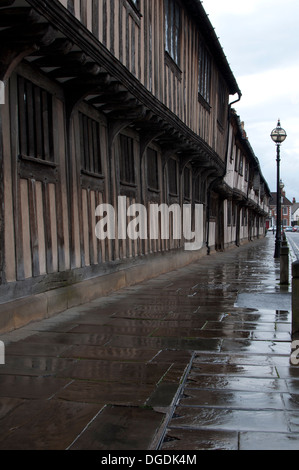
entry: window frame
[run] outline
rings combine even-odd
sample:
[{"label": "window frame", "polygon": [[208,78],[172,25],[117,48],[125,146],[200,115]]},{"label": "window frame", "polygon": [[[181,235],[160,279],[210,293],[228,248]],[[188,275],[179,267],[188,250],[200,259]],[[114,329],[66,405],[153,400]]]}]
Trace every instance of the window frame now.
[{"label": "window frame", "polygon": [[[90,175],[101,177],[103,176],[103,166],[101,146],[101,126],[100,122],[81,111],[77,114],[79,115],[80,144],[81,172]],[[91,159],[91,154],[94,156]]]},{"label": "window frame", "polygon": [[119,134],[119,147],[120,151],[119,158],[119,175],[120,183],[124,186],[131,186],[136,187],[136,182],[135,159],[135,143],[133,137],[128,136],[124,134]]},{"label": "window frame", "polygon": [[53,100],[53,95],[43,87],[18,74],[17,78],[18,100],[18,116],[19,144],[20,156],[42,162],[51,164],[55,163],[54,141]]},{"label": "window frame", "polygon": [[[168,161],[167,164],[168,185],[168,191],[169,195],[174,197],[178,197],[179,193],[178,169],[178,163],[176,159],[171,157]],[[172,176],[176,176],[175,177],[175,186],[173,186],[173,181]],[[174,165],[173,169],[170,165]]]},{"label": "window frame", "polygon": [[198,80],[198,94],[199,100],[202,99],[208,104],[210,105],[211,97],[211,88],[212,66],[212,58],[204,42],[200,38],[199,44],[199,48],[198,71],[199,75]]},{"label": "window frame", "polygon": [[165,46],[165,51],[173,61],[179,68],[180,64],[180,60],[181,30],[181,8],[176,0],[164,0],[164,26],[165,32],[164,36]]},{"label": "window frame", "polygon": [[[149,191],[158,193],[159,192],[160,192],[159,169],[159,161],[158,152],[150,147],[148,147],[147,150],[147,187]],[[152,158],[154,158],[154,163],[152,159]]]}]

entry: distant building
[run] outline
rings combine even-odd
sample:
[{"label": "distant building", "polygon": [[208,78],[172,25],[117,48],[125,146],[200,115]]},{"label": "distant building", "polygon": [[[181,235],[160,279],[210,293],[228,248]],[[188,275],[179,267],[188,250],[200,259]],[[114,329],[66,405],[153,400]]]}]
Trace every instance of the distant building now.
[{"label": "distant building", "polygon": [[[283,227],[291,226],[292,216],[292,202],[286,197],[286,193],[284,189],[284,185],[281,181],[281,222]],[[276,228],[277,222],[277,192],[272,192],[270,202],[270,216],[272,224],[271,226],[275,226]]]},{"label": "distant building", "polygon": [[291,219],[292,225],[299,225],[299,203],[297,203],[295,198],[293,198],[293,202],[291,210],[292,216],[291,214]]}]

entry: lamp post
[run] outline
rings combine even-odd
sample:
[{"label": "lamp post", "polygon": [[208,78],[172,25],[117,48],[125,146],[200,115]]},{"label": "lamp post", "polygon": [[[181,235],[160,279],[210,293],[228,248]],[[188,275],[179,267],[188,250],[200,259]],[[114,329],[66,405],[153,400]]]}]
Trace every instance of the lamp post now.
[{"label": "lamp post", "polygon": [[281,236],[281,197],[280,174],[280,147],[282,143],[286,140],[287,136],[286,131],[281,128],[280,120],[278,120],[277,127],[272,131],[271,136],[272,140],[275,142],[277,149],[277,215],[276,234],[275,251],[274,258],[280,258]]}]

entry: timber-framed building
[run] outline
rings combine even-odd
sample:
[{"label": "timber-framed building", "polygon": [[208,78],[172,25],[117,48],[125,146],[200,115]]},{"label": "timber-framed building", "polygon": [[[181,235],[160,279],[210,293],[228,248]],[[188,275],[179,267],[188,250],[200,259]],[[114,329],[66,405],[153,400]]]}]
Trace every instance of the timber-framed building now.
[{"label": "timber-framed building", "polygon": [[[264,235],[264,219],[268,214],[269,190],[260,170],[258,162],[230,104],[241,99],[241,93],[215,32],[199,0],[0,0],[0,79],[4,86],[4,98],[0,110],[0,331],[7,331],[35,319],[49,316],[119,288],[189,263],[211,252]],[[104,204],[117,206],[118,196],[125,196],[128,204],[185,204],[202,206],[201,247],[194,251],[184,251],[184,241],[170,235],[167,241],[158,236],[156,240],[119,238],[100,240],[95,236],[97,206]]]}]

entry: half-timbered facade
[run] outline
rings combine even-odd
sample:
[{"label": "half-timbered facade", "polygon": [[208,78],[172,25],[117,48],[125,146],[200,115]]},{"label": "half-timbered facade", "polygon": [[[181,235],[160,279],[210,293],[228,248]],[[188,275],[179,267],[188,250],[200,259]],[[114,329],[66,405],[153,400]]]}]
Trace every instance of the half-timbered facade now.
[{"label": "half-timbered facade", "polygon": [[229,143],[227,165],[227,171],[223,181],[223,185],[226,189],[227,197],[224,204],[224,247],[233,244],[239,245],[243,242],[250,241],[265,235],[265,222],[269,213],[269,204],[271,195],[270,190],[261,172],[259,161],[254,152],[248,140],[246,132],[244,128],[244,124],[233,109],[230,118]]},{"label": "half-timbered facade", "polygon": [[[262,224],[256,222],[255,228],[245,228],[249,218],[243,217],[243,230],[236,236],[229,218],[231,202],[244,189],[239,181],[227,181],[228,193],[220,184],[227,172],[234,146],[231,136],[234,125],[229,118],[229,102],[240,99],[241,93],[213,28],[200,2],[192,0],[0,0],[0,78],[2,102],[0,106],[0,314],[0,330],[7,330],[36,318],[48,316],[113,290],[194,261],[212,250],[262,234]],[[163,238],[160,225],[154,229],[155,237],[149,237],[151,223],[150,210],[146,210],[145,228],[138,224],[139,236],[128,237],[126,228],[133,216],[129,208],[149,209],[152,204],[191,208],[190,231],[197,229],[197,250],[186,250],[184,235],[178,236],[171,222],[168,236]],[[252,217],[262,218],[265,200],[262,196],[264,181],[258,178],[259,168],[254,165],[255,186],[250,192]],[[117,229],[113,237],[96,237],[98,224],[108,205],[114,208]],[[199,221],[194,217],[197,206]]]}]

